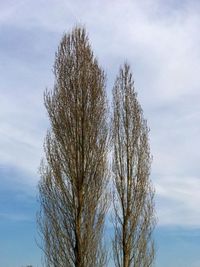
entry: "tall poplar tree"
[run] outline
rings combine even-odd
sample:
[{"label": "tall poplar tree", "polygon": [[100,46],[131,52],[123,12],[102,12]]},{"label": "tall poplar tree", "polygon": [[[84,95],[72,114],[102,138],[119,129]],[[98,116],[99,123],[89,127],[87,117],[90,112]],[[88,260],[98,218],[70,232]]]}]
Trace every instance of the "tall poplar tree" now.
[{"label": "tall poplar tree", "polygon": [[107,180],[107,143],[108,139],[107,108],[107,103],[105,91],[105,74],[94,57],[84,28],[75,27],[72,32],[63,36],[57,52],[54,66],[55,82],[53,90],[45,92],[45,104],[50,120],[50,129],[47,134],[44,146],[45,150],[45,158],[41,165],[41,179],[39,185],[39,196],[41,208],[39,215],[39,225],[43,240],[42,248],[45,254],[46,265],[53,267],[100,267],[106,265],[106,254],[102,244],[105,214],[107,209],[107,196],[106,192]]},{"label": "tall poplar tree", "polygon": [[149,145],[148,134],[149,130],[146,121],[143,117],[142,109],[137,99],[137,95],[134,88],[133,78],[128,64],[125,64],[120,70],[113,89],[113,115],[112,134],[114,151],[113,154],[113,162],[112,166],[113,172],[115,193],[113,198],[114,208],[114,232],[113,247],[115,267],[151,267],[154,259],[154,244],[152,236],[152,232],[155,224],[154,207],[154,191],[149,177],[150,173],[151,158]]}]

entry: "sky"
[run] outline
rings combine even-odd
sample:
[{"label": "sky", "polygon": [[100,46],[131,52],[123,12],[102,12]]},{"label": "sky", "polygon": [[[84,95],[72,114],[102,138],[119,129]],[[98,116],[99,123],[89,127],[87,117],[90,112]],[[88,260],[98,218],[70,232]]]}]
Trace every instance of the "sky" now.
[{"label": "sky", "polygon": [[120,67],[126,60],[131,66],[139,99],[150,128],[150,142],[153,159],[151,177],[156,190],[156,208],[158,223],[155,231],[156,251],[155,267],[200,267],[200,261],[200,148],[200,34],[200,2],[193,0],[91,0],[34,0],[0,0],[0,191],[0,267],[20,267],[31,264],[35,267],[41,267],[42,252],[37,245],[38,239],[36,214],[39,209],[37,185],[39,178],[38,169],[43,153],[43,142],[48,126],[48,118],[43,103],[43,93],[46,88],[52,88],[54,80],[52,68],[56,51],[64,32],[68,32],[77,24],[86,27],[93,50],[100,64],[107,73],[107,94],[110,99],[113,83]]}]

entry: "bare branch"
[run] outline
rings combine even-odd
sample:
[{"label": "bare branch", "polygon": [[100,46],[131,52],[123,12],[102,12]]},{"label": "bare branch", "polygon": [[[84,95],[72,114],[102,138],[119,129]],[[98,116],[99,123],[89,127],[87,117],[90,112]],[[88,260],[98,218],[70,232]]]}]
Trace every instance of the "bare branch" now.
[{"label": "bare branch", "polygon": [[41,206],[39,217],[39,224],[43,239],[43,249],[45,253],[46,265],[50,267],[103,267],[106,263],[106,254],[102,244],[105,214],[107,210],[107,147],[108,139],[107,106],[105,91],[105,76],[91,50],[85,30],[81,28],[75,28],[71,34],[64,35],[57,51],[54,68],[55,80],[54,90],[45,93],[44,98],[51,125],[50,131],[47,135],[44,147],[47,160],[41,166],[41,179],[39,185],[40,202]]},{"label": "bare branch", "polygon": [[114,150],[113,157],[113,172],[115,192],[115,197],[113,198],[115,218],[114,223],[113,253],[114,253],[115,266],[120,267],[145,267],[152,266],[154,258],[154,245],[152,239],[152,233],[155,224],[154,209],[154,191],[149,177],[150,173],[151,158],[148,137],[148,129],[146,121],[143,118],[143,113],[141,107],[138,102],[134,87],[132,76],[129,65],[125,64],[120,70],[119,76],[117,77],[113,91],[113,113],[112,134]]}]

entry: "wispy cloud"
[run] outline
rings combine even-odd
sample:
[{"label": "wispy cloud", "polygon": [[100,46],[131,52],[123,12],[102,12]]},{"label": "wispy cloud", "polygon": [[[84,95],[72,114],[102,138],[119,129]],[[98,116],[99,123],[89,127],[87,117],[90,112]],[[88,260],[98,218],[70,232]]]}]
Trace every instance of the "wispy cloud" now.
[{"label": "wispy cloud", "polygon": [[156,184],[157,199],[157,203],[159,223],[162,225],[173,225],[187,227],[199,227],[200,217],[200,211],[197,207],[200,202],[200,194],[199,196],[200,188],[200,181],[199,177],[194,177],[188,176],[190,177],[184,176],[179,177],[175,176],[176,177],[162,177]]},{"label": "wispy cloud", "polygon": [[18,213],[14,214],[16,213],[0,213],[0,219],[2,220],[17,221],[17,222],[21,221],[25,222],[23,221],[31,221],[32,218],[28,217],[26,214]]},{"label": "wispy cloud", "polygon": [[30,174],[29,179],[31,184],[38,180],[37,170],[42,154],[42,144],[48,123],[43,104],[43,92],[46,86],[51,87],[53,83],[53,75],[51,71],[55,50],[64,31],[68,31],[77,23],[82,23],[87,27],[93,48],[101,64],[108,73],[108,93],[110,97],[113,82],[119,66],[124,60],[128,60],[132,67],[134,73],[136,89],[151,130],[150,134],[152,151],[154,158],[152,169],[152,178],[156,185],[157,190],[158,214],[160,224],[199,225],[200,215],[196,209],[200,202],[198,195],[198,190],[200,186],[199,167],[200,149],[200,141],[198,137],[200,132],[200,113],[199,106],[200,92],[199,88],[200,80],[200,39],[199,35],[200,21],[199,13],[200,7],[198,1],[133,1],[129,0],[105,1],[52,1],[12,1],[0,1],[0,55],[2,60],[0,64],[1,75],[0,90],[1,94],[0,107],[0,163],[9,166],[13,166]]}]

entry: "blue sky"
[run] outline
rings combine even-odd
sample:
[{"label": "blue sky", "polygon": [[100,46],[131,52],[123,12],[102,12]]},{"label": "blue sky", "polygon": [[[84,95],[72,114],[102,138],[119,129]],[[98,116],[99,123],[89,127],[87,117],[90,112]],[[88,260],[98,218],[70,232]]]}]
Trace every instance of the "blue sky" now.
[{"label": "blue sky", "polygon": [[103,0],[99,1],[45,0],[0,0],[0,160],[0,267],[20,267],[29,264],[41,267],[41,252],[34,241],[38,238],[35,220],[38,207],[37,199],[38,167],[43,154],[42,145],[48,125],[48,119],[43,104],[43,92],[46,87],[51,88],[53,84],[52,68],[56,49],[64,32],[68,32],[76,24],[86,25],[94,52],[100,63],[107,73],[107,91],[110,98],[113,82],[120,66],[126,59],[131,65],[134,76],[136,89],[151,131],[150,138],[153,160],[151,176],[156,189],[156,205],[158,224],[155,233],[157,252],[156,267],[200,267],[200,244],[200,138],[200,34],[200,5],[200,1],[152,0]]}]

